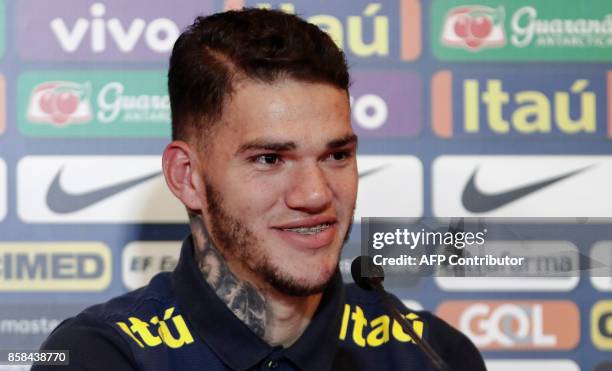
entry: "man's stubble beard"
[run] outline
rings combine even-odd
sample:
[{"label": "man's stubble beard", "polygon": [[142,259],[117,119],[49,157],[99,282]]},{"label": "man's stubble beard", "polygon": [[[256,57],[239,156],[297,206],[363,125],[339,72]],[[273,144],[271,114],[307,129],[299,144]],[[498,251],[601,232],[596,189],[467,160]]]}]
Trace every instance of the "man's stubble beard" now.
[{"label": "man's stubble beard", "polygon": [[[280,268],[272,265],[264,254],[261,253],[265,250],[256,248],[259,243],[253,232],[239,219],[231,215],[223,204],[224,202],[221,194],[209,182],[205,182],[207,209],[210,220],[211,235],[216,239],[217,248],[225,260],[234,259],[244,266],[257,276],[261,278],[279,292],[291,296],[303,297],[321,293],[333,278],[334,274],[330,275],[326,281],[315,285],[308,285],[282,272]],[[341,247],[338,251],[336,258],[336,268],[343,248],[349,237],[353,220],[352,215]]]}]

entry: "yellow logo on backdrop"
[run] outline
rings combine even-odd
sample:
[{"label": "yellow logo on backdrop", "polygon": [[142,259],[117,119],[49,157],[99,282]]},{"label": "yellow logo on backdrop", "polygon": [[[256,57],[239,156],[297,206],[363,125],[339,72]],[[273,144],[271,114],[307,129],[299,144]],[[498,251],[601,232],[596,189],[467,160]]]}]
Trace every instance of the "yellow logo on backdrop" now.
[{"label": "yellow logo on backdrop", "polygon": [[[369,320],[366,318],[363,309],[357,305],[353,306],[345,304],[340,332],[339,339],[345,341],[347,336],[350,321],[353,325],[350,339],[357,345],[361,347],[378,347],[388,342],[392,339],[401,342],[415,342],[412,338],[404,332],[400,324],[394,320],[391,324],[391,318],[385,314]],[[415,313],[409,313],[404,316],[411,322],[416,334],[421,338],[423,334],[423,323]]]},{"label": "yellow logo on backdrop", "polygon": [[[334,16],[330,14],[320,14],[305,18],[307,21],[316,25],[329,34],[330,36],[339,47],[350,51],[357,56],[361,57],[380,56],[388,56],[390,40],[389,35],[389,19],[386,15],[382,15],[383,9],[383,3],[377,3],[373,2],[366,5],[360,14],[347,16],[345,20]],[[287,2],[279,4],[278,8],[286,13],[295,14],[296,12],[294,3]],[[257,7],[269,9],[273,6],[269,3],[262,2],[257,4]],[[371,36],[365,37],[364,33],[371,32]],[[365,30],[369,27],[368,31]]]},{"label": "yellow logo on backdrop", "polygon": [[[124,322],[116,322],[120,329],[142,348],[146,347],[154,347],[163,344],[171,348],[179,348],[186,344],[192,344],[194,340],[182,316],[178,315],[172,316],[175,308],[171,307],[165,310],[161,322],[158,316],[154,316],[147,322],[141,320],[135,317],[128,317],[130,325]],[[167,323],[171,318],[175,330],[171,331]],[[156,332],[156,336],[149,328],[150,324],[157,327]],[[179,337],[174,337],[173,333],[177,333]]]},{"label": "yellow logo on backdrop", "polygon": [[111,282],[112,272],[111,250],[104,244],[95,242],[12,242],[8,243],[0,243],[0,291],[101,291],[107,288]]},{"label": "yellow logo on backdrop", "polygon": [[[481,130],[480,109],[484,109],[485,124],[494,132],[498,134],[504,134],[514,131],[522,134],[541,133],[550,133],[555,125],[562,132],[567,134],[588,133],[594,133],[597,127],[596,106],[596,94],[588,89],[590,81],[586,79],[576,79],[567,91],[557,91],[549,97],[544,92],[536,90],[526,90],[517,92],[513,94],[504,90],[503,81],[498,79],[488,79],[486,85],[482,86],[477,80],[464,80],[464,113],[465,131],[469,133],[477,133]],[[572,113],[570,99],[576,100],[579,114]],[[509,112],[504,107],[511,104],[517,106]]]},{"label": "yellow logo on backdrop", "polygon": [[593,306],[591,314],[591,334],[594,345],[601,350],[612,350],[612,301],[599,301]]}]

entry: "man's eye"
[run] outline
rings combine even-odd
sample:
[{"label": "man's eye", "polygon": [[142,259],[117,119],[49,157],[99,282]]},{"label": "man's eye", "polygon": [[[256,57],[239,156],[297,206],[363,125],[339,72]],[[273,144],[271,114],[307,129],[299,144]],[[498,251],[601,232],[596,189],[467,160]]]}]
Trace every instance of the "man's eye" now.
[{"label": "man's eye", "polygon": [[341,161],[347,159],[351,156],[351,153],[347,151],[342,151],[338,152],[334,152],[329,155],[329,158],[335,161]]},{"label": "man's eye", "polygon": [[278,155],[272,154],[263,154],[265,155],[260,155],[255,158],[255,162],[259,164],[266,165],[274,165],[278,163],[280,159]]}]

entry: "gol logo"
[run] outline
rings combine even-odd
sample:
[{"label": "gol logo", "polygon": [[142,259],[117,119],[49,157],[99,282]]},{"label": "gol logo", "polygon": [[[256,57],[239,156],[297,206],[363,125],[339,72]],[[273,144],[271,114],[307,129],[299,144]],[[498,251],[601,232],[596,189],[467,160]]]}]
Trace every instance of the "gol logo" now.
[{"label": "gol logo", "polygon": [[476,51],[482,48],[504,47],[506,40],[503,24],[505,12],[503,6],[496,9],[484,6],[462,6],[450,10],[446,17],[441,35],[442,43],[447,46],[463,48],[472,51]]},{"label": "gol logo", "polygon": [[599,301],[593,306],[591,314],[591,334],[594,345],[601,350],[612,350],[612,301]]},{"label": "gol logo", "polygon": [[567,301],[516,301],[512,302],[496,301],[483,302],[479,301],[456,301],[443,303],[438,309],[437,314],[464,333],[482,350],[567,350],[572,349],[578,344],[580,336],[580,319],[578,309],[574,303]]}]

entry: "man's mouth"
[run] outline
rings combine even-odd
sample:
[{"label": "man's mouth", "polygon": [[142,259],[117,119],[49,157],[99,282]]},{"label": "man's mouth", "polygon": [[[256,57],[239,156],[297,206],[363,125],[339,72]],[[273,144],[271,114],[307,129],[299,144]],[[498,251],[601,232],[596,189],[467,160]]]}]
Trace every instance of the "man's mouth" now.
[{"label": "man's mouth", "polygon": [[288,231],[295,232],[300,234],[309,235],[313,235],[319,233],[328,229],[331,225],[330,223],[324,223],[310,227],[303,227],[285,228],[281,229],[284,231]]},{"label": "man's mouth", "polygon": [[312,217],[298,219],[275,227],[281,237],[289,244],[299,248],[314,249],[318,249],[330,245],[336,236],[337,226],[337,219],[332,216],[316,216]]}]

